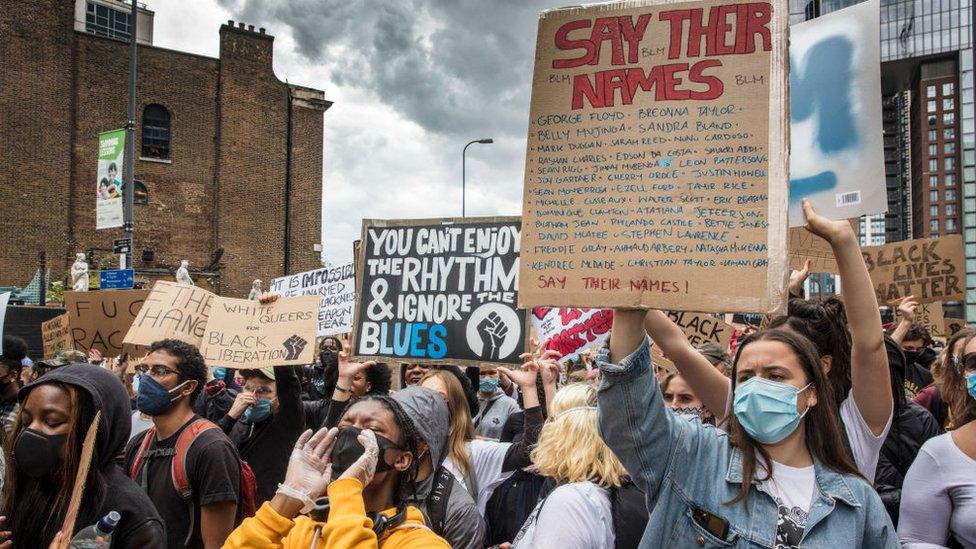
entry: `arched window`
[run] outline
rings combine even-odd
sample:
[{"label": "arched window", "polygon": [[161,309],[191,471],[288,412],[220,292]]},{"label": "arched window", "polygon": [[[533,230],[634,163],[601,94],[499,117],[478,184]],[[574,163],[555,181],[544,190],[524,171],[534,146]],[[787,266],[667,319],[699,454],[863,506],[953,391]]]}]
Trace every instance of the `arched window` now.
[{"label": "arched window", "polygon": [[148,190],[145,184],[138,180],[133,180],[134,185],[133,189],[134,195],[134,204],[141,205],[147,205],[149,201],[149,195]]},{"label": "arched window", "polygon": [[146,106],[143,113],[142,146],[141,156],[147,158],[168,159],[170,155],[170,113],[164,106],[157,104],[151,104]]}]

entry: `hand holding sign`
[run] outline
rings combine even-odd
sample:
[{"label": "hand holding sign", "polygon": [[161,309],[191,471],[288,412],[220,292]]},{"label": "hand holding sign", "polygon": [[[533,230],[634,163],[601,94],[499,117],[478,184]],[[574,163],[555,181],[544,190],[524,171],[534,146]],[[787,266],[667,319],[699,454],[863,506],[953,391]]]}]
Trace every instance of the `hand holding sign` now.
[{"label": "hand holding sign", "polygon": [[914,322],[916,311],[919,305],[914,296],[909,295],[902,299],[897,308],[899,315],[903,321],[910,322]]},{"label": "hand holding sign", "polygon": [[823,239],[833,245],[837,244],[846,239],[855,237],[852,227],[846,220],[835,221],[822,216],[815,212],[808,199],[804,198],[802,203],[804,215],[807,221],[806,226],[807,230]]}]

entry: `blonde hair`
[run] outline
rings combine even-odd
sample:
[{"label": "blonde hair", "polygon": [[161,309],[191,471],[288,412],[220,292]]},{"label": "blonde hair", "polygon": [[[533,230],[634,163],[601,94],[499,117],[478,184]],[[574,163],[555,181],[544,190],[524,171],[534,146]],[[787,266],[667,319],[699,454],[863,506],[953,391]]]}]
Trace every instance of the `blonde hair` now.
[{"label": "blonde hair", "polygon": [[444,370],[432,369],[421,378],[421,384],[429,378],[438,378],[445,386],[447,393],[446,401],[450,415],[447,449],[447,456],[460,471],[462,475],[467,475],[472,468],[470,457],[466,449],[466,441],[471,440],[475,437],[475,433],[467,400],[462,385],[454,375]]},{"label": "blonde hair", "polygon": [[628,473],[610,449],[599,436],[596,403],[597,395],[595,387],[584,383],[575,383],[562,387],[553,398],[551,419],[542,428],[538,442],[531,452],[534,471],[541,475],[553,477],[557,482],[592,482],[606,488],[620,486],[622,477]]}]

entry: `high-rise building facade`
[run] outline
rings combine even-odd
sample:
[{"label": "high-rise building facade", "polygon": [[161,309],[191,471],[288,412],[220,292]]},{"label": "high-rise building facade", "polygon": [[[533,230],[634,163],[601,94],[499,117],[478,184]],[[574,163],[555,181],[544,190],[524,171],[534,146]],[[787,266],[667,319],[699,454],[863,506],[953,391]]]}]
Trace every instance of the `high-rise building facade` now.
[{"label": "high-rise building facade", "polygon": [[[974,100],[973,47],[974,10],[971,0],[880,0],[880,19],[885,167],[889,211],[884,217],[884,240],[891,241],[963,233],[965,244],[967,297],[964,304],[947,307],[949,316],[965,314],[969,320],[976,321],[976,126]],[[856,4],[858,0],[790,0],[790,21],[795,24]],[[866,216],[861,223],[862,244],[879,244],[880,216]]]}]

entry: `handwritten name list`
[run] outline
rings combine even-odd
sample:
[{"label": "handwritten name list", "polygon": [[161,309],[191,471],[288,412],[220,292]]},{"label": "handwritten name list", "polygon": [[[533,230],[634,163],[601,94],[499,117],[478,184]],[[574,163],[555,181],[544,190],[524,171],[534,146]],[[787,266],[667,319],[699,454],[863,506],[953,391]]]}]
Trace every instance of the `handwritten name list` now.
[{"label": "handwritten name list", "polygon": [[773,311],[782,303],[786,264],[787,133],[785,11],[771,3],[698,2],[676,5],[630,2],[546,11],[540,17],[527,150],[523,208],[521,306],[625,306],[753,312]]}]

